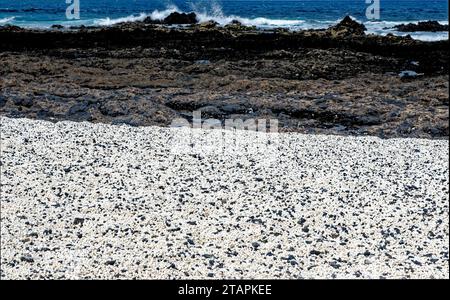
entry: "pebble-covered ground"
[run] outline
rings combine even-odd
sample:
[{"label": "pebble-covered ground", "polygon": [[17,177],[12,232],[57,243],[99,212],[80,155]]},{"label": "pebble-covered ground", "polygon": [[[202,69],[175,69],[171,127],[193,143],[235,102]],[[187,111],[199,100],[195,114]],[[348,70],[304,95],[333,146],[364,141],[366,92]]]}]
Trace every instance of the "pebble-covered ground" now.
[{"label": "pebble-covered ground", "polygon": [[136,127],[66,122],[57,123],[1,117],[1,278],[351,278],[448,278],[449,216],[449,140],[395,139],[384,140],[374,137],[345,137],[291,133],[275,134],[213,130],[207,131],[176,128]]}]

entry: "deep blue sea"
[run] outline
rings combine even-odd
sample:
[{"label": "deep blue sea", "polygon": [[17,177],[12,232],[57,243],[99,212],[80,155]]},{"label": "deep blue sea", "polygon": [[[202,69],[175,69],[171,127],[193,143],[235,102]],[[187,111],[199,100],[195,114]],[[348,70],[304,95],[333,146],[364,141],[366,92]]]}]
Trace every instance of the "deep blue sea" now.
[{"label": "deep blue sea", "polygon": [[[346,15],[350,15],[354,18],[365,23],[369,33],[384,34],[391,32],[395,34],[402,34],[389,29],[384,29],[401,23],[428,20],[436,20],[448,25],[448,0],[380,0],[380,19],[375,21],[366,19],[366,0],[193,0],[189,1],[175,0],[80,0],[80,20],[68,20],[66,16],[67,0],[0,0],[0,26],[6,24],[13,24],[25,27],[32,27],[49,28],[52,24],[73,25],[99,25],[106,26],[125,21],[141,20],[148,16],[156,18],[163,18],[173,11],[186,12],[195,11],[201,21],[212,19],[224,25],[234,19],[248,25],[255,25],[262,28],[279,27],[287,27],[291,29],[325,28],[336,23]],[[448,39],[448,33],[444,32],[436,33],[425,33],[412,33],[413,38],[431,40]]]}]

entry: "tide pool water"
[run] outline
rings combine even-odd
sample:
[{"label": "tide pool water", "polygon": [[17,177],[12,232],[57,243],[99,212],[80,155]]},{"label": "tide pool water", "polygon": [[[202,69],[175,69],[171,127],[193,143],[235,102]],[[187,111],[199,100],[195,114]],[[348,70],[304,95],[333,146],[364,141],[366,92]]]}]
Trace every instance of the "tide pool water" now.
[{"label": "tide pool water", "polygon": [[[65,0],[0,0],[0,25],[11,24],[26,27],[48,28],[54,24],[60,24],[65,26],[78,25],[91,25],[108,26],[121,22],[142,20],[148,16],[158,19],[162,19],[174,11],[183,12],[196,11],[199,21],[214,20],[223,25],[235,19],[246,25],[254,25],[261,28],[286,27],[293,30],[317,28],[326,28],[336,23],[347,14],[366,25],[368,33],[382,34],[393,33],[399,35],[406,35],[388,28],[402,23],[435,20],[448,25],[448,0],[380,0],[380,20],[367,20],[366,15],[366,10],[369,5],[365,0],[194,0],[190,1],[172,0],[80,0],[80,20],[67,20],[66,15],[67,5]],[[435,40],[448,39],[448,32],[419,32],[410,34],[414,38],[425,40]]]}]

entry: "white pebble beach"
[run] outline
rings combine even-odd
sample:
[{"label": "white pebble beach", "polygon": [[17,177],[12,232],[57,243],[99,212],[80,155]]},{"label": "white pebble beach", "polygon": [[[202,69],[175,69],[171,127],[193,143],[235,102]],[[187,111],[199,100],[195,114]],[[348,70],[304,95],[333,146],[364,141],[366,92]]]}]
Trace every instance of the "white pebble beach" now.
[{"label": "white pebble beach", "polygon": [[[375,137],[357,137],[174,128],[118,126],[83,122],[52,122],[1,117],[1,279],[119,278],[126,279],[255,279],[276,278],[289,279],[312,278],[449,278],[449,140],[401,139],[382,139]],[[198,138],[193,142],[209,146],[176,149],[177,141],[192,134]],[[232,147],[222,141],[227,136],[236,143]],[[259,143],[267,147],[252,148]]]}]

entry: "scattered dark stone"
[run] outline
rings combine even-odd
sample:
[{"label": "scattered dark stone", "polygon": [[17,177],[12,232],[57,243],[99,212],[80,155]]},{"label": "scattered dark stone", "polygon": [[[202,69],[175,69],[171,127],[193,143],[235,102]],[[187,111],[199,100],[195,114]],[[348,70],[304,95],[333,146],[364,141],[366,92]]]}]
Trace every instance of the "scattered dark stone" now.
[{"label": "scattered dark stone", "polygon": [[34,261],[33,257],[29,254],[24,254],[26,255],[21,256],[20,260],[24,262],[33,263]]},{"label": "scattered dark stone", "polygon": [[193,245],[195,245],[195,242],[191,239],[187,239],[188,244]]},{"label": "scattered dark stone", "polygon": [[336,269],[338,269],[342,266],[340,264],[334,261],[329,263],[330,265],[331,266]]},{"label": "scattered dark stone", "polygon": [[50,27],[53,29],[62,29],[65,27],[59,24],[55,24]]},{"label": "scattered dark stone", "polygon": [[310,255],[319,255],[323,252],[321,252],[317,250],[311,250],[310,253]]},{"label": "scattered dark stone", "polygon": [[254,242],[253,241],[252,246],[256,251],[260,246],[260,243],[256,242]]},{"label": "scattered dark stone", "polygon": [[370,251],[366,250],[363,254],[365,257],[369,257],[371,255]]},{"label": "scattered dark stone", "polygon": [[265,223],[262,219],[258,218],[251,217],[250,220],[252,223],[257,224],[264,225]]},{"label": "scattered dark stone", "polygon": [[413,263],[417,265],[422,266],[422,263],[416,260],[412,260]]},{"label": "scattered dark stone", "polygon": [[170,263],[169,268],[177,269],[177,268],[175,264],[176,263]]},{"label": "scattered dark stone", "polygon": [[83,225],[83,224],[85,220],[84,218],[77,218],[79,217],[75,218],[73,224],[76,225]]},{"label": "scattered dark stone", "polygon": [[295,260],[295,256],[293,255],[289,255],[285,258],[281,258],[289,261],[291,260]]},{"label": "scattered dark stone", "polygon": [[173,228],[169,228],[168,231],[171,232],[176,232],[181,230],[181,228],[180,227],[177,227]]},{"label": "scattered dark stone", "polygon": [[116,260],[109,260],[104,263],[107,265],[108,265],[112,266],[116,264]]}]

